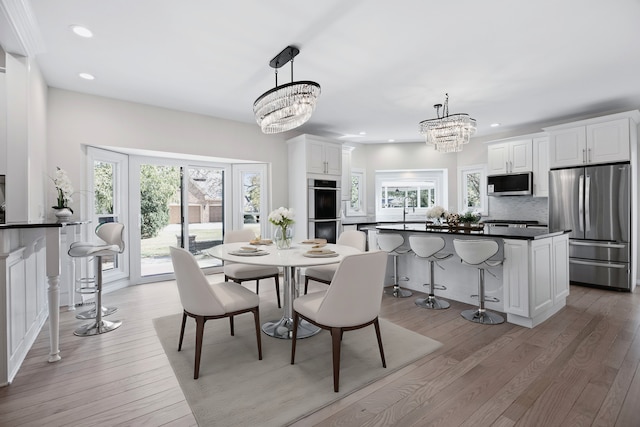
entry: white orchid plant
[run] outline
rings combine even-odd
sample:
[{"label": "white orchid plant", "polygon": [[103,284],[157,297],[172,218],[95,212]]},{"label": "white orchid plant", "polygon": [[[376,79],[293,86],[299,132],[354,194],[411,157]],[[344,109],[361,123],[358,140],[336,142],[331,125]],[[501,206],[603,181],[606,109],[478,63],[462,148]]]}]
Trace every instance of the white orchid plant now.
[{"label": "white orchid plant", "polygon": [[53,181],[57,191],[57,205],[52,207],[55,209],[59,209],[68,208],[72,212],[73,212],[69,206],[73,201],[72,196],[74,189],[68,176],[67,172],[59,167],[57,167],[56,173]]}]

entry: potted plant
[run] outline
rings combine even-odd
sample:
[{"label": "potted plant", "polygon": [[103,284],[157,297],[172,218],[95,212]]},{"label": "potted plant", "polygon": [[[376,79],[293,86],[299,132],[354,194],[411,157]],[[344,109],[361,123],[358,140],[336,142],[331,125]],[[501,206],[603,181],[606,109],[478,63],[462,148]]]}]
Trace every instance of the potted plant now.
[{"label": "potted plant", "polygon": [[480,215],[476,213],[469,211],[459,215],[459,222],[465,224],[471,224],[478,223],[480,219]]}]

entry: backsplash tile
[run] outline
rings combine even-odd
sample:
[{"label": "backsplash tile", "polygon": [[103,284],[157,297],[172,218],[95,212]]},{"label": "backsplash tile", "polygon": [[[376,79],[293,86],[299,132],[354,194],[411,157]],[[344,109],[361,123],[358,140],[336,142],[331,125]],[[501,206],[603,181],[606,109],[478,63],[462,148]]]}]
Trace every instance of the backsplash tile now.
[{"label": "backsplash tile", "polygon": [[543,224],[548,224],[548,198],[538,197],[516,196],[503,196],[501,197],[488,197],[489,205],[489,216],[485,219],[496,219],[501,220],[505,219],[514,220],[535,220]]}]

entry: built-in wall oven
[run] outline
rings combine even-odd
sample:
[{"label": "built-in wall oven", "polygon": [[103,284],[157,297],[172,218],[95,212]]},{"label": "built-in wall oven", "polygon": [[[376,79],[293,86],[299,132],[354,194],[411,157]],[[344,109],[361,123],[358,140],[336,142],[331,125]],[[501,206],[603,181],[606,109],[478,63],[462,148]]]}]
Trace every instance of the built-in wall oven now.
[{"label": "built-in wall oven", "polygon": [[339,232],[341,220],[341,192],[339,179],[314,179],[310,178],[308,181],[308,234],[309,238],[324,238],[330,243],[335,243]]}]

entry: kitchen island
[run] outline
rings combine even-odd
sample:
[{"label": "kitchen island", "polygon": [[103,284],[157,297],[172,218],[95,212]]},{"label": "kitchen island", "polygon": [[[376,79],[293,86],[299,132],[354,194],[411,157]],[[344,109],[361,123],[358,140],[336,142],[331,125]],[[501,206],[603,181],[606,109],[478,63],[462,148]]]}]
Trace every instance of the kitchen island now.
[{"label": "kitchen island", "polygon": [[79,237],[80,225],[89,221],[54,222],[38,221],[4,224],[0,224],[0,386],[6,385],[12,381],[27,353],[48,317],[49,325],[50,352],[47,361],[54,362],[60,360],[58,344],[59,338],[59,311],[61,267],[61,254],[64,255],[68,244]]},{"label": "kitchen island", "polygon": [[[470,296],[477,293],[478,274],[476,269],[462,264],[453,247],[453,239],[492,239],[498,243],[499,251],[492,259],[504,259],[503,266],[488,269],[485,278],[485,292],[488,297],[493,297],[497,302],[486,301],[486,309],[506,313],[507,321],[522,326],[532,328],[545,321],[565,306],[569,288],[568,230],[551,232],[547,229],[535,228],[499,228],[487,227],[479,231],[438,229],[430,228],[424,223],[382,224],[368,230],[370,248],[376,247],[375,240],[377,233],[396,232],[405,238],[404,248],[409,248],[409,236],[413,234],[433,234],[444,238],[446,244],[443,253],[452,253],[453,257],[439,263],[444,270],[436,269],[436,285],[444,285],[446,289],[434,292],[440,297],[475,305],[478,301]],[[409,253],[398,258],[398,276],[407,276],[408,280],[399,282],[399,286],[423,292],[427,291],[428,277],[428,262]],[[393,273],[388,269],[389,276]]]}]

